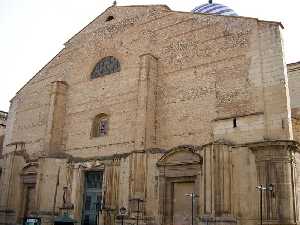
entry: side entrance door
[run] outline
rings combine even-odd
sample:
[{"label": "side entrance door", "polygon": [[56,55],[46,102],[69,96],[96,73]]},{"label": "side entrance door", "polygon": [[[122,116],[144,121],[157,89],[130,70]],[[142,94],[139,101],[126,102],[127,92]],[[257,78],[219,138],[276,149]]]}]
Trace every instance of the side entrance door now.
[{"label": "side entrance door", "polygon": [[83,198],[84,200],[82,218],[82,225],[98,225],[99,217],[99,207],[101,203],[102,199],[102,190],[103,172],[101,171],[90,171],[92,172],[87,172],[85,175],[85,189]]},{"label": "side entrance door", "polygon": [[[172,204],[173,224],[174,225],[191,225],[192,223],[192,198],[188,196],[186,196],[194,192],[194,182],[174,182],[173,185]],[[195,210],[194,208],[194,212],[195,214]]]}]

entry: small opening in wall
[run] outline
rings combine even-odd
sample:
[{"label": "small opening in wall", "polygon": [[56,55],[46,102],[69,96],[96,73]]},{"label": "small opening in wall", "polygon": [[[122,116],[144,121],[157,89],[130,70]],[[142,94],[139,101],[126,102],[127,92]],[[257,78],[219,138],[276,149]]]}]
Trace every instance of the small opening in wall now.
[{"label": "small opening in wall", "polygon": [[112,16],[108,16],[106,20],[106,22],[113,20],[115,18]]},{"label": "small opening in wall", "polygon": [[233,118],[233,128],[236,128],[237,126],[237,119],[235,118]]}]

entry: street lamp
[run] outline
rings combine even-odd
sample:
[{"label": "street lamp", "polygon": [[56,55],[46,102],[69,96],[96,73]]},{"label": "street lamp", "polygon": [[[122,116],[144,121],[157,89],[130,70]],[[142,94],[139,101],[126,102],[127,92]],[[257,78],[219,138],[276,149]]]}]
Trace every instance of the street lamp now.
[{"label": "street lamp", "polygon": [[193,193],[185,194],[185,196],[191,197],[192,201],[192,225],[194,225],[194,201],[196,197],[197,199],[198,195],[195,194],[197,193],[191,192]]},{"label": "street lamp", "polygon": [[262,185],[257,186],[256,189],[258,189],[260,192],[260,219],[261,223],[260,224],[262,225],[263,223],[263,214],[262,216],[263,210],[263,203],[262,205],[263,197],[263,191],[268,191],[272,192],[273,190],[273,184],[270,184],[265,187]]},{"label": "street lamp", "polygon": [[128,210],[124,207],[121,207],[119,210],[119,211],[121,218],[121,225],[124,225],[124,217],[127,211]]}]

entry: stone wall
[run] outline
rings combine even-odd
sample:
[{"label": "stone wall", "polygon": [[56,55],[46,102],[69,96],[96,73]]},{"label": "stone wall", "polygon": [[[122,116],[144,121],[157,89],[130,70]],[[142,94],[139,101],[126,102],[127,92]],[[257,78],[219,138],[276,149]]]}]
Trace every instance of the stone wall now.
[{"label": "stone wall", "polygon": [[294,136],[294,140],[295,140],[299,142],[300,142],[300,119],[296,118],[292,118],[293,132]]},{"label": "stone wall", "polygon": [[[292,63],[287,65],[288,70],[289,84],[290,93],[291,99],[291,107],[294,111],[294,109],[299,109],[300,107],[300,92],[298,86],[299,88],[300,82],[300,62],[296,62],[298,63]],[[297,112],[298,111],[294,112],[297,113]]]},{"label": "stone wall", "polygon": [[[279,142],[292,139],[291,114],[286,69],[283,58],[279,23],[241,17],[229,17],[178,12],[172,11],[165,6],[110,7],[65,44],[65,48],[22,88],[12,100],[8,119],[4,153],[4,171],[1,183],[0,216],[2,221],[20,223],[23,216],[24,187],[33,174],[36,194],[34,200],[37,214],[41,216],[45,224],[51,224],[53,217],[61,212],[65,190],[69,191],[72,205],[71,214],[77,220],[81,220],[83,203],[84,178],[87,171],[102,171],[104,175],[103,186],[104,205],[115,213],[122,205],[129,209],[128,223],[134,220],[136,215],[129,199],[141,198],[146,200],[141,218],[145,224],[164,224],[171,220],[172,182],[186,181],[195,184],[196,192],[200,194],[197,211],[198,219],[211,225],[235,224],[254,225],[258,217],[256,185],[270,183],[278,186],[276,198],[266,197],[272,207],[263,219],[280,221],[285,224],[292,224],[294,215],[291,206],[295,190],[292,185],[293,179],[287,158],[298,149],[294,142]],[[121,68],[119,72],[94,79],[90,76],[97,62],[107,56],[113,56],[120,61]],[[91,134],[94,118],[101,113],[108,115],[108,135],[93,138]],[[101,219],[106,225],[112,225],[116,222],[108,212],[103,212]],[[275,168],[278,174],[270,173]],[[115,19],[106,21],[109,16]]]},{"label": "stone wall", "polygon": [[293,125],[294,139],[298,141],[300,141],[300,92],[299,88],[300,84],[300,61],[296,63],[288,64],[289,87],[290,91],[291,99],[292,117]]},{"label": "stone wall", "polygon": [[[12,102],[8,128],[9,132],[7,143],[24,142],[30,154],[40,155],[49,148],[49,139],[61,142],[57,148],[76,156],[108,155],[117,153],[128,152],[138,147],[134,142],[138,141],[136,135],[142,127],[152,128],[149,147],[160,147],[167,148],[186,143],[200,145],[220,138],[239,143],[267,139],[289,139],[291,135],[290,129],[288,99],[284,83],[286,79],[282,57],[280,30],[278,23],[261,22],[255,19],[236,17],[229,17],[173,12],[162,6],[154,7],[111,7],[74,37],[66,43],[66,47],[29,82],[18,93]],[[108,55],[113,55],[121,61],[121,72],[91,80],[90,75],[96,62]],[[147,90],[140,81],[143,68],[140,56],[150,53],[157,61],[156,75],[154,86]],[[63,102],[56,105],[62,113],[57,121],[53,120],[52,81],[64,81],[68,87]],[[109,134],[101,138],[91,138],[92,119],[100,113],[106,113],[109,117]],[[237,129],[222,131],[225,126],[223,118],[238,118],[238,128],[244,132],[236,132]],[[141,101],[145,89],[147,96],[153,92],[151,112],[143,109],[151,107]],[[61,130],[55,133],[58,137],[51,137],[51,128]],[[105,18],[111,14],[116,18],[105,23]],[[260,115],[257,123],[253,124],[254,114]]]}]

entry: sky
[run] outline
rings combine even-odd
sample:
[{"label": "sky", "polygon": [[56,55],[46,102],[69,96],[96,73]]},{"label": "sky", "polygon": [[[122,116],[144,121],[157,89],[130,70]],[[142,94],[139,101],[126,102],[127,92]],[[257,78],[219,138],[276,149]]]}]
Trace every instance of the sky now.
[{"label": "sky", "polygon": [[[64,43],[100,14],[108,7],[112,5],[113,0],[0,0],[0,110],[4,111],[8,111],[9,107],[9,102],[20,88],[60,51],[64,47]],[[285,28],[283,31],[285,54],[285,61],[289,63],[300,61],[300,28],[299,30],[300,17],[299,12],[300,4],[299,0],[219,0],[214,2],[220,3],[228,6],[233,9],[241,16],[254,17],[262,20],[281,21]],[[173,10],[180,11],[190,11],[197,6],[207,2],[207,0],[118,0],[117,5],[166,4]]]}]

